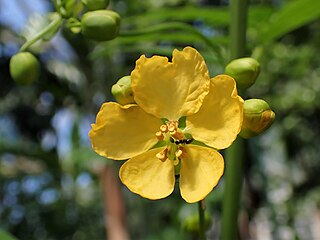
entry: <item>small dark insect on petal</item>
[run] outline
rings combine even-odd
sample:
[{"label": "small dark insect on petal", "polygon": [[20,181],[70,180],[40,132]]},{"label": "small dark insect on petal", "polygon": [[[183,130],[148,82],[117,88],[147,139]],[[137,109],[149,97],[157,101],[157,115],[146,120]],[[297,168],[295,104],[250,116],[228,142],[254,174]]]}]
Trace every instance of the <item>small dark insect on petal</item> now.
[{"label": "small dark insect on petal", "polygon": [[179,140],[175,140],[172,138],[170,138],[170,140],[171,142],[177,144],[175,145],[184,144],[188,144],[192,143],[194,139],[192,138],[183,139]]}]

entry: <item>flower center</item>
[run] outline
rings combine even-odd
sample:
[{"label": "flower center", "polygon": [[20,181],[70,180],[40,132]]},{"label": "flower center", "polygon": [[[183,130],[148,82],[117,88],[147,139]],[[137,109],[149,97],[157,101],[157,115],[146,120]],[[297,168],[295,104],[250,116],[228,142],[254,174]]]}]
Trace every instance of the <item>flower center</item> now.
[{"label": "flower center", "polygon": [[159,141],[166,141],[167,147],[156,155],[157,158],[162,161],[166,161],[167,159],[172,160],[173,160],[175,166],[179,164],[180,160],[186,158],[187,154],[184,145],[192,143],[193,139],[194,138],[187,138],[183,132],[179,129],[178,125],[178,121],[167,121],[166,123],[161,125],[160,127],[160,131],[156,132],[156,136]]}]

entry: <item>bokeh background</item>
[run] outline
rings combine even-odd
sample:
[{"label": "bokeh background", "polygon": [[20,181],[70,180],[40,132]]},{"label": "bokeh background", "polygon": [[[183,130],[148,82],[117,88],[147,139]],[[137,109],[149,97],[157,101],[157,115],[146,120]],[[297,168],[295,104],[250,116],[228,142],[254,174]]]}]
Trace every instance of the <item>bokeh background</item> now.
[{"label": "bokeh background", "polygon": [[[102,103],[113,100],[110,91],[111,86],[124,75],[129,75],[135,65],[135,60],[142,54],[150,55],[157,54],[170,56],[173,49],[190,45],[196,47],[204,57],[209,67],[211,76],[221,73],[228,61],[229,10],[227,0],[148,0],[142,1],[112,0],[109,7],[119,13],[122,19],[121,32],[126,33],[112,41],[100,43],[88,40],[80,34],[74,34],[64,27],[51,41],[36,43],[31,49],[41,63],[41,79],[30,86],[22,86],[13,81],[9,73],[9,61],[26,39],[47,24],[45,14],[55,10],[51,0],[0,0],[0,228],[10,233],[18,239],[52,239],[66,240],[105,239],[111,230],[106,228],[115,214],[125,221],[122,231],[126,231],[132,239],[158,240],[163,239],[196,239],[192,232],[187,231],[186,219],[196,213],[197,207],[184,202],[177,191],[164,200],[150,201],[133,194],[118,182],[117,173],[120,164],[100,157],[92,151],[87,134]],[[247,155],[239,221],[239,238],[244,239],[303,239],[307,240],[320,239],[320,53],[320,18],[314,18],[281,34],[281,26],[288,26],[296,18],[309,16],[310,5],[306,4],[299,14],[291,14],[288,7],[294,2],[303,0],[251,0],[249,9],[247,37],[247,56],[254,54],[261,63],[261,73],[255,85],[248,90],[246,98],[262,98],[267,100],[277,117],[272,127],[262,135],[246,141]],[[211,218],[208,234],[209,239],[219,239],[224,185],[223,178],[219,185],[206,199],[207,208]],[[196,29],[197,33],[186,28],[166,28],[156,31],[149,27],[179,21]],[[287,18],[278,20],[280,29],[267,29],[273,21],[277,21],[277,13],[288,10]],[[114,202],[120,204],[115,213],[107,207]],[[320,8],[319,2],[306,0],[315,8]],[[148,32],[141,35],[140,29]]]}]

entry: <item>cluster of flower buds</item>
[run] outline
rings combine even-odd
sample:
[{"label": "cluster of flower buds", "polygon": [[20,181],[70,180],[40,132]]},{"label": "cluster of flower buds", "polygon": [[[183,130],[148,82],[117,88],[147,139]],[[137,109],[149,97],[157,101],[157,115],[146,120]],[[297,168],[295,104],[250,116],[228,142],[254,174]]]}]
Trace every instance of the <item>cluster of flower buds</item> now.
[{"label": "cluster of flower buds", "polygon": [[[67,23],[66,26],[74,33],[82,33],[86,38],[91,39],[97,41],[108,41],[113,39],[117,37],[119,33],[120,23],[120,18],[119,14],[111,10],[106,9],[109,4],[109,0],[83,0],[79,1],[71,0],[61,0],[59,1],[55,1],[56,8],[57,10],[63,18],[67,19]],[[78,15],[81,15],[79,20]]]},{"label": "cluster of flower buds", "polygon": [[40,40],[48,41],[55,35],[62,25],[63,21],[67,21],[65,26],[73,33],[76,34],[81,32],[87,38],[98,41],[106,41],[114,39],[118,36],[120,27],[120,17],[118,13],[106,9],[110,0],[54,0],[54,5],[57,12],[48,14],[49,24],[26,42],[20,49],[18,53],[13,56],[10,61],[10,69],[11,77],[19,84],[31,84],[39,79],[40,71],[40,65],[36,57],[28,51],[27,53],[29,47]]},{"label": "cluster of flower buds", "polygon": [[[266,130],[271,126],[275,119],[275,113],[271,109],[267,102],[261,99],[249,99],[244,101],[243,116],[243,122],[240,134],[239,135],[244,138],[249,138],[254,137],[262,133]],[[260,70],[260,65],[258,61],[253,58],[247,57],[233,60],[226,66],[225,70],[225,74],[229,75],[235,79],[237,83],[237,87],[242,90],[246,89],[252,86],[255,82],[259,74]]]}]

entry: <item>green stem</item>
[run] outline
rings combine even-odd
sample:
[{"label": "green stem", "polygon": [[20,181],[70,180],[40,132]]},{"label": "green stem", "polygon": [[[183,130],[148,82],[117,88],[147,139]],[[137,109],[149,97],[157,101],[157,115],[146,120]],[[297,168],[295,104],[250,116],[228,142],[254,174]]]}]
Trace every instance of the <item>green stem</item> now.
[{"label": "green stem", "polygon": [[222,218],[222,222],[221,239],[224,240],[237,239],[238,227],[238,221],[239,204],[240,200],[242,183],[243,175],[244,153],[244,139],[238,138],[230,148],[226,151],[226,155],[225,160],[226,160],[225,183],[225,189],[223,201]]},{"label": "green stem", "polygon": [[248,0],[231,0],[230,3],[230,60],[237,58],[242,57],[245,55],[246,45],[246,36],[247,18],[247,14]]},{"label": "green stem", "polygon": [[168,22],[164,23],[161,23],[157,25],[139,30],[127,32],[121,32],[119,36],[124,37],[136,36],[155,33],[167,30],[180,29],[189,32],[193,34],[199,38],[213,51],[218,55],[219,59],[222,59],[222,55],[219,47],[215,45],[211,42],[209,38],[208,38],[195,28],[192,26],[188,24],[181,22]]},{"label": "green stem", "polygon": [[[225,160],[226,161],[225,178],[225,188],[222,215],[222,220],[221,239],[224,240],[237,239],[238,227],[238,218],[239,206],[243,176],[243,169],[245,156],[244,145],[244,139],[238,138],[228,150],[227,148]],[[244,56],[246,48],[246,32],[247,14],[248,0],[231,0],[230,5],[230,60]]]},{"label": "green stem", "polygon": [[257,48],[256,46],[252,52],[251,57],[254,58],[259,61],[261,57],[262,57],[265,50],[265,47],[263,46],[258,46]]},{"label": "green stem", "polygon": [[200,240],[204,240],[206,239],[205,234],[205,210],[203,204],[203,202],[204,200],[200,201],[198,203],[199,221],[199,238]]},{"label": "green stem", "polygon": [[63,20],[59,14],[57,14],[54,20],[42,30],[32,38],[23,44],[19,50],[21,52],[26,51],[31,45],[35,43],[42,38],[51,31],[51,30],[56,29],[61,25]]}]

